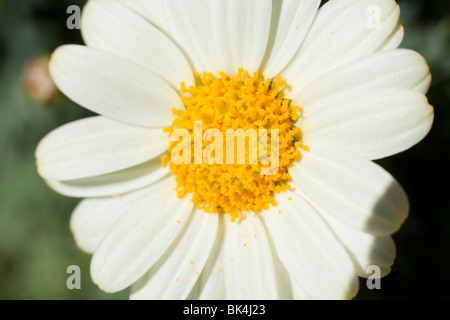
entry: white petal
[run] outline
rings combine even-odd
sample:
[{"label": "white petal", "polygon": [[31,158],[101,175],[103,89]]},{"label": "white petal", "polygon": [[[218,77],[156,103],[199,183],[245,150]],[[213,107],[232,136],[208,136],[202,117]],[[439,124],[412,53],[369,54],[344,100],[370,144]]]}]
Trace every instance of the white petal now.
[{"label": "white petal", "polygon": [[160,158],[156,158],[139,165],[112,173],[83,179],[65,181],[49,180],[46,181],[49,186],[57,192],[70,197],[88,198],[95,197],[103,197],[123,194],[150,185],[165,176],[169,174],[169,167],[162,167]]},{"label": "white petal", "polygon": [[256,214],[249,213],[240,221],[232,222],[229,217],[225,217],[225,234],[223,244],[223,268],[218,272],[224,272],[226,294],[228,299],[246,299],[258,300],[277,299],[278,293],[274,265],[270,246],[263,226]]},{"label": "white petal", "polygon": [[323,103],[319,100],[323,98],[331,100],[335,103],[349,100],[349,97],[369,95],[374,93],[382,89],[412,89],[425,94],[426,90],[421,85],[425,80],[429,86],[430,78],[430,71],[426,61],[421,55],[414,51],[405,49],[397,49],[399,50],[382,51],[350,63],[329,72],[320,77],[302,89],[294,99],[293,103],[302,107],[304,116],[319,110]]},{"label": "white petal", "polygon": [[116,120],[139,126],[156,127],[166,127],[170,126],[173,116],[171,109],[176,108],[183,109],[181,99],[173,88],[155,74],[142,67],[108,52],[83,46],[67,45],[58,48],[53,54],[50,63],[50,72],[58,88],[73,101],[90,110]]},{"label": "white petal", "polygon": [[277,280],[270,246],[264,228],[256,214],[249,214],[241,221],[231,222],[229,215],[221,215],[218,235],[210,257],[204,269],[198,282],[198,291],[199,299],[276,299],[278,295]]},{"label": "white petal", "polygon": [[161,129],[148,129],[131,126],[99,116],[80,120],[65,125],[49,133],[39,144],[36,151],[36,155],[39,174],[44,178],[50,180],[70,180],[86,178],[110,173],[132,167],[147,161],[156,157],[166,150],[170,142],[166,133]]},{"label": "white petal", "polygon": [[295,300],[312,300],[311,296],[307,294],[292,276],[291,275],[292,299]]},{"label": "white petal", "polygon": [[206,13],[207,9],[207,4],[199,0],[191,1],[181,1],[176,0],[172,1],[165,1],[164,6],[164,11],[167,16],[168,29],[171,30],[172,39],[181,47],[192,67],[196,72],[210,71],[213,64],[213,59],[215,52],[212,42],[212,37],[211,28],[209,24],[209,18]]},{"label": "white petal", "polygon": [[181,82],[186,82],[187,86],[195,85],[192,71],[185,57],[171,40],[154,26],[137,13],[114,0],[99,0],[88,2],[83,11],[81,30],[85,41],[88,46],[109,51],[146,68],[171,84],[174,88],[179,89]]},{"label": "white petal", "polygon": [[110,292],[119,291],[129,286],[145,274],[160,258],[173,243],[185,226],[192,212],[193,204],[188,197],[178,198],[175,191],[176,185],[175,178],[172,176],[148,188],[147,195],[134,204],[133,208],[115,224],[111,231],[106,235],[98,247],[92,259],[91,266],[91,275],[95,283],[105,291]]},{"label": "white petal", "polygon": [[189,223],[185,231],[180,234],[179,238],[175,240],[175,245],[168,249],[166,253],[151,269],[148,273],[132,286],[131,299],[146,299],[150,300],[161,299],[186,299],[197,280],[208,258],[216,237],[218,225],[218,214],[205,213],[204,211],[196,209],[193,214],[192,219]]},{"label": "white petal", "polygon": [[[271,251],[275,270],[276,281],[278,289],[278,295],[277,299],[282,300],[290,300],[294,299],[297,300],[301,300],[310,299],[310,298],[297,283],[289,273],[284,266],[282,262],[278,256],[277,252],[273,245],[273,241],[269,238],[269,243],[271,247]],[[269,235],[266,231],[266,235],[269,236]]]},{"label": "white petal", "polygon": [[384,50],[391,50],[396,49],[399,47],[403,40],[404,36],[404,28],[401,21],[400,19],[396,27],[392,32],[390,36],[383,42],[377,50],[377,51]]},{"label": "white petal", "polygon": [[307,203],[292,192],[288,191],[277,195],[276,199],[279,204],[275,207],[261,212],[261,216],[279,257],[288,271],[301,289],[301,292],[296,292],[295,296],[299,297],[305,293],[313,299],[348,299],[356,295],[358,288],[358,281],[352,261],[345,250],[315,210]]},{"label": "white petal", "polygon": [[205,266],[200,275],[200,278],[195,285],[190,295],[191,298],[202,300],[222,300],[227,299],[225,288],[225,273],[219,271],[223,269],[224,252],[225,228],[225,219],[229,219],[229,217],[224,217],[224,214],[219,214],[219,222],[218,229],[215,241],[209,257]]},{"label": "white petal", "polygon": [[[376,51],[386,40],[397,26],[400,12],[397,4],[392,0],[343,0],[339,1],[329,1],[320,9],[305,40],[293,60],[281,74],[282,76],[293,89],[288,96],[294,96],[310,82],[329,71],[339,66],[368,55]],[[378,25],[373,23],[374,14],[380,17]],[[371,10],[376,9],[375,13]]]},{"label": "white petal", "polygon": [[406,194],[396,180],[383,169],[372,162],[345,151],[329,146],[314,146],[302,154],[302,159],[291,167],[289,172],[297,187],[303,191],[314,204],[346,224],[363,231],[377,235],[388,235],[398,230],[408,214],[409,206]]},{"label": "white petal", "polygon": [[381,276],[382,277],[386,276],[390,271],[396,255],[396,250],[394,242],[391,236],[377,236],[351,227],[340,221],[332,215],[326,212],[321,211],[320,213],[331,229],[347,250],[355,265],[359,277],[367,277],[371,274],[368,271],[369,266],[375,265],[380,268]]},{"label": "white petal", "polygon": [[71,217],[70,226],[76,242],[81,249],[88,253],[94,253],[99,244],[104,237],[111,229],[117,221],[127,213],[134,206],[136,202],[141,201],[148,193],[144,190],[117,197],[88,199],[81,201],[74,211]]},{"label": "white petal", "polygon": [[274,78],[286,66],[295,54],[302,43],[318,10],[320,0],[279,0],[273,2],[271,25],[271,29],[266,54],[261,68],[266,78]]},{"label": "white petal", "polygon": [[252,1],[230,0],[225,1],[215,0],[193,0],[189,1],[180,0],[176,1],[167,1],[166,13],[171,24],[170,28],[173,38],[184,50],[190,58],[194,69],[200,73],[205,71],[215,73],[223,71],[229,74],[237,74],[237,69],[241,67],[250,72],[258,70],[265,52],[269,33],[272,1],[268,0],[256,0]]},{"label": "white petal", "polygon": [[168,21],[167,16],[165,13],[165,4],[168,0],[150,0],[152,1],[144,0],[132,0],[134,1],[126,0],[116,0],[121,4],[126,6],[134,11],[143,17],[154,26],[160,30],[167,35],[170,36],[170,30]]},{"label": "white petal", "polygon": [[226,73],[231,74],[236,72],[241,67],[250,72],[259,70],[263,58],[265,53],[269,34],[272,3],[270,0],[256,0],[252,1],[232,0],[225,1],[215,0],[215,4],[211,6],[212,12],[211,28],[214,30],[213,37],[218,60],[217,61]]},{"label": "white petal", "polygon": [[431,128],[434,116],[434,111],[423,94],[410,90],[377,90],[361,95],[354,95],[347,99],[340,102],[332,96],[318,100],[308,106],[309,111],[299,125],[302,129],[303,139],[307,145],[327,144],[353,152],[367,159],[378,159],[398,153],[408,149],[422,140],[427,134]]}]

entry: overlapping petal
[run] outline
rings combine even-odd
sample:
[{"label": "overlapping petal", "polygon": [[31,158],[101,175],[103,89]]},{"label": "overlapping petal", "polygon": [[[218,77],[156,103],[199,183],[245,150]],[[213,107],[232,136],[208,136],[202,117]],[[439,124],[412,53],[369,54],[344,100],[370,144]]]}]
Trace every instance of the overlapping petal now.
[{"label": "overlapping petal", "polygon": [[340,149],[330,146],[315,145],[308,151],[303,153],[301,161],[294,163],[289,172],[296,186],[316,205],[337,219],[357,229],[376,235],[389,235],[398,230],[406,218],[409,210],[409,204],[405,192],[396,180],[382,168],[372,162]]},{"label": "overlapping petal", "polygon": [[215,254],[211,256],[199,281],[200,299],[278,299],[278,292],[276,276],[270,245],[264,227],[256,214],[249,213],[240,221],[232,222],[228,215],[221,218],[222,230],[217,240]]},{"label": "overlapping petal", "polygon": [[174,242],[161,259],[152,267],[148,273],[132,286],[131,299],[186,299],[194,286],[208,259],[216,237],[219,222],[218,215],[210,214],[200,210],[196,209],[186,228]]},{"label": "overlapping petal", "polygon": [[135,63],[151,71],[171,84],[174,88],[179,89],[181,83],[185,82],[187,86],[194,85],[193,73],[185,57],[180,50],[167,36],[137,13],[126,6],[114,0],[97,0],[88,2],[83,11],[82,22],[82,32],[84,40],[88,46],[111,52]]},{"label": "overlapping petal", "polygon": [[170,140],[167,135],[162,129],[150,129],[127,125],[101,116],[97,116],[76,121],[65,125],[53,131],[41,140],[36,151],[37,164],[39,174],[45,179],[62,181],[88,178],[111,173],[135,166],[155,158],[165,151]]},{"label": "overlapping petal", "polygon": [[[297,93],[312,81],[329,71],[337,67],[373,53],[380,49],[398,28],[400,9],[394,0],[342,0],[340,1],[330,1],[321,7],[310,29],[306,38],[290,64],[280,73],[292,88],[288,94],[289,97],[295,97]],[[373,14],[377,15],[373,23]],[[371,7],[374,11],[369,10]]]},{"label": "overlapping petal", "polygon": [[352,152],[368,159],[380,159],[406,150],[421,141],[431,129],[434,117],[434,110],[429,104],[427,99],[424,95],[411,90],[386,90],[382,91],[373,91],[367,94],[361,93],[352,95],[345,100],[340,101],[332,96],[321,99],[315,103],[308,106],[304,119],[300,124],[305,143],[309,145],[328,144]]},{"label": "overlapping petal", "polygon": [[170,26],[171,36],[183,49],[189,58],[194,69],[200,73],[207,72],[217,73],[223,71],[229,74],[235,74],[240,67],[251,72],[258,70],[265,53],[269,34],[272,3],[272,0],[258,0],[252,1],[230,0],[226,1],[214,0],[195,0],[189,1],[175,0],[165,2],[167,18]]},{"label": "overlapping petal", "polygon": [[295,296],[303,297],[308,296],[314,299],[349,299],[356,295],[358,288],[358,283],[353,263],[344,248],[317,212],[306,202],[292,192],[288,191],[277,196],[278,206],[262,211],[260,215],[264,222],[265,227],[282,262],[299,288],[295,291]]},{"label": "overlapping petal", "polygon": [[170,177],[158,183],[147,188],[144,195],[138,199],[123,217],[117,221],[98,246],[91,263],[91,275],[94,281],[99,287],[108,292],[115,292],[126,288],[138,280],[160,259],[171,246],[175,245],[174,241],[185,229],[193,210],[193,203],[186,197],[180,200],[174,191],[176,186],[174,177]]},{"label": "overlapping petal", "polygon": [[290,61],[297,52],[308,32],[317,12],[321,0],[279,0],[273,2],[271,22],[271,27],[268,44],[265,56],[261,67],[262,73],[265,77],[272,78],[279,74]]},{"label": "overlapping petal", "polygon": [[82,198],[84,197],[88,198],[97,197],[115,196],[133,191],[152,184],[158,181],[163,177],[169,174],[169,167],[163,167],[160,158],[156,158],[138,165],[111,173],[82,179],[70,180],[65,181],[51,180],[46,181],[49,186],[56,191],[66,196]]},{"label": "overlapping petal", "polygon": [[88,47],[73,45],[67,45],[58,48],[53,54],[50,63],[50,71],[53,79],[60,90],[73,101],[90,110],[113,119],[137,126],[162,128],[170,126],[173,116],[171,109],[184,107],[177,93],[170,85],[155,74],[138,65],[116,55],[105,51]]}]

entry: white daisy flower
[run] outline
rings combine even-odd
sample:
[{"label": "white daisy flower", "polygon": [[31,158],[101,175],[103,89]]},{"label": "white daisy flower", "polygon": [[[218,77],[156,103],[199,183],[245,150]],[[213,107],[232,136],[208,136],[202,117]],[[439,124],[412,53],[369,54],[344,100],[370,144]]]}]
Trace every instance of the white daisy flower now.
[{"label": "white daisy flower", "polygon": [[[431,78],[426,61],[416,52],[398,48],[403,36],[399,6],[392,0],[331,0],[319,8],[320,0],[90,0],[82,12],[82,33],[87,46],[69,45],[58,48],[52,56],[50,67],[52,76],[63,93],[75,102],[100,115],[67,124],[53,131],[41,141],[36,152],[39,173],[54,190],[68,196],[84,198],[73,213],[71,227],[79,247],[93,255],[91,273],[94,282],[107,292],[116,292],[131,286],[131,299],[343,299],[354,297],[358,290],[358,277],[368,277],[367,268],[372,265],[380,266],[381,276],[388,274],[395,258],[395,247],[391,235],[399,229],[408,214],[408,202],[404,191],[391,175],[371,161],[404,151],[423,139],[432,126],[433,110],[425,97]],[[207,127],[220,129],[276,128],[280,130],[279,171],[273,175],[256,174],[261,165],[175,164],[169,153],[175,147],[169,136],[171,129],[182,128],[191,133],[195,119]]]}]

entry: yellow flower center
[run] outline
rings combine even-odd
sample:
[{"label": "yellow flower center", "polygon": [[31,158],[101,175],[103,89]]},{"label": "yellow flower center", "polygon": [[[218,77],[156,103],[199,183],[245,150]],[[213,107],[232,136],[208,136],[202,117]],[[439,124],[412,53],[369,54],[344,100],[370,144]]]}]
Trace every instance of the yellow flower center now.
[{"label": "yellow flower center", "polygon": [[[205,73],[201,76],[195,72],[196,85],[186,89],[185,83],[181,84],[182,99],[185,108],[183,111],[172,109],[176,117],[171,127],[164,130],[173,138],[167,153],[162,158],[164,166],[169,165],[172,173],[176,175],[178,197],[184,197],[187,193],[192,193],[192,201],[200,209],[214,213],[229,213],[233,222],[243,212],[268,209],[271,204],[275,206],[274,193],[290,189],[288,169],[292,162],[300,159],[300,153],[296,147],[307,149],[301,142],[301,130],[294,125],[300,116],[300,107],[291,105],[291,100],[284,99],[283,89],[286,85],[279,75],[273,79],[263,79],[257,71],[251,76],[241,68],[235,76],[229,76],[222,72],[216,77],[210,73]],[[226,143],[220,140],[226,137]],[[184,161],[180,161],[179,154]]]}]

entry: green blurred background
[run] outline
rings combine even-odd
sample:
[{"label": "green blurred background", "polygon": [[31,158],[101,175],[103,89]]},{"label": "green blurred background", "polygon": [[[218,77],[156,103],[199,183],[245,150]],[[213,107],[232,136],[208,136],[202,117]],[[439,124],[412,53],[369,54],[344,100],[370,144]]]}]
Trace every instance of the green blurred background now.
[{"label": "green blurred background", "polygon": [[[66,28],[67,6],[74,4],[82,7],[86,0],[0,0],[0,299],[128,299],[128,290],[113,295],[104,293],[92,284],[89,274],[90,255],[84,254],[76,247],[69,228],[70,215],[79,200],[63,197],[50,190],[36,172],[34,153],[37,144],[44,135],[63,124],[92,114],[59,95],[49,104],[33,97],[25,85],[26,67],[35,56],[49,55],[59,45],[70,43],[82,43],[80,32]],[[406,152],[378,162],[396,177],[409,195],[411,207],[410,216],[399,233],[393,235],[397,245],[397,257],[391,273],[381,281],[381,290],[368,290],[363,279],[358,299],[450,299],[450,170],[450,154],[449,149],[450,135],[450,0],[404,0],[399,2],[406,32],[403,47],[412,48],[424,55],[432,69],[433,81],[428,96],[436,115],[433,129],[423,142]],[[66,286],[66,268],[74,264],[81,267],[82,290],[68,290]]]}]

